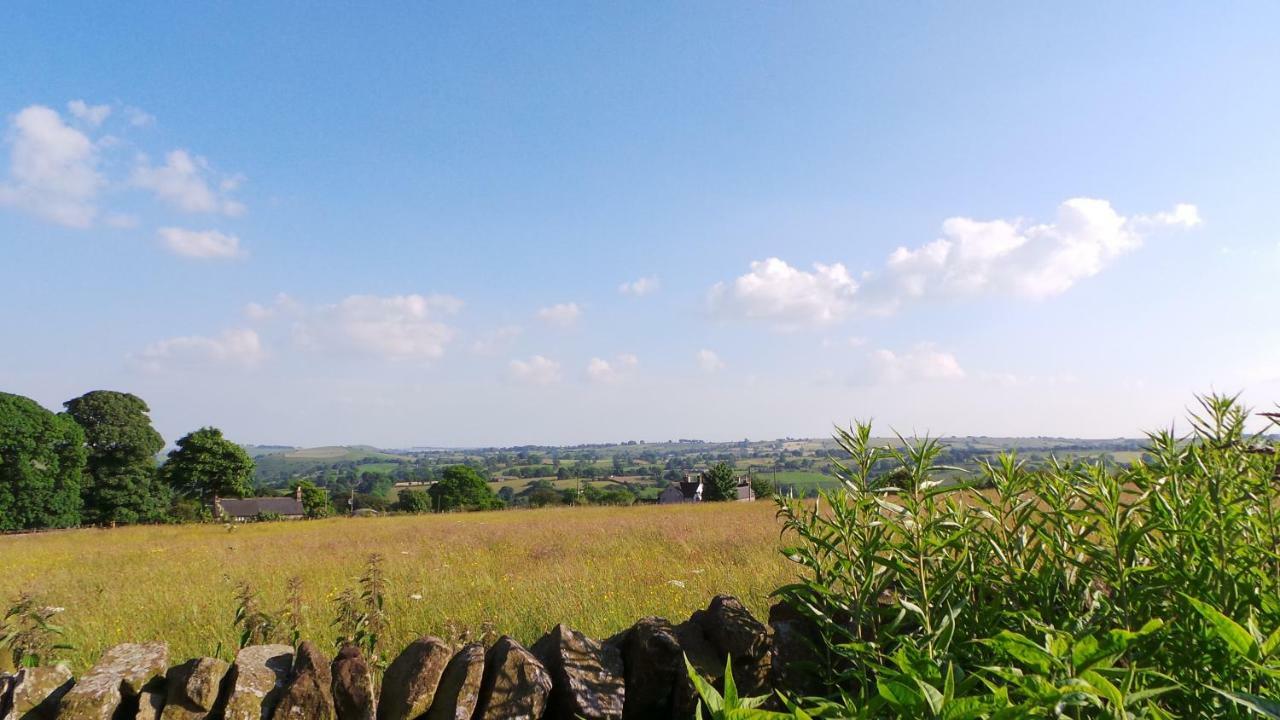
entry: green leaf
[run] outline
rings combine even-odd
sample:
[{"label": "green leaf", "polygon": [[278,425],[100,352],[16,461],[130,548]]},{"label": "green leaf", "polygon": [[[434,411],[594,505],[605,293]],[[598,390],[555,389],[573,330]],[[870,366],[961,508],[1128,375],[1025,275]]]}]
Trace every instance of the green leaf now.
[{"label": "green leaf", "polygon": [[1280,703],[1247,693],[1212,688],[1218,693],[1238,704],[1247,708],[1264,717],[1280,719]]},{"label": "green leaf", "polygon": [[1201,616],[1207,620],[1216,635],[1225,641],[1232,650],[1244,657],[1256,660],[1258,649],[1253,637],[1245,628],[1210,605],[1183,593],[1183,596]]},{"label": "green leaf", "polygon": [[736,687],[734,681],[731,660],[731,656],[726,655],[724,678],[724,689],[723,698],[725,707],[730,708],[734,708],[738,707],[738,697]]},{"label": "green leaf", "polygon": [[1018,661],[1043,675],[1050,675],[1055,660],[1049,653],[1021,634],[1005,629],[992,638],[984,639],[982,642]]},{"label": "green leaf", "polygon": [[688,677],[701,699],[701,703],[705,703],[709,711],[713,713],[722,711],[724,707],[723,698],[695,669],[689,661],[686,654],[684,658]]}]

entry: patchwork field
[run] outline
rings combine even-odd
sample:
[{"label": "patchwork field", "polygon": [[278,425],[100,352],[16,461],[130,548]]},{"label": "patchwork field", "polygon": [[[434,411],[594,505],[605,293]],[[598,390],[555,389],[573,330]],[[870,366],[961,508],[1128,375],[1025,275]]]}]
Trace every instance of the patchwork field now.
[{"label": "patchwork field", "polygon": [[763,618],[768,606],[768,593],[788,580],[790,571],[777,550],[780,536],[772,502],[617,508],[573,508],[255,524],[228,529],[221,525],[151,526],[0,537],[0,557],[5,558],[0,597],[6,602],[22,591],[34,592],[47,605],[66,608],[58,617],[74,647],[66,656],[80,670],[112,643],[164,639],[176,658],[215,653],[229,659],[237,644],[235,584],[246,580],[261,592],[266,609],[275,611],[285,603],[285,583],[294,575],[303,581],[304,637],[328,644],[334,639],[335,597],[355,583],[370,553],[382,554],[388,582],[389,646],[401,647],[425,632],[448,638],[492,628],[530,643],[561,620],[595,637],[606,637],[647,614],[683,619],[717,593],[734,593]]}]

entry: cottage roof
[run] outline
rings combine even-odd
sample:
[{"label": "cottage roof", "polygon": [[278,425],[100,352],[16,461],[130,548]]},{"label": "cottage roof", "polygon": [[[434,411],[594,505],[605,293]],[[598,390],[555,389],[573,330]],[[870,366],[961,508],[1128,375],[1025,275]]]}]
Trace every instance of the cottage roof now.
[{"label": "cottage roof", "polygon": [[261,498],[219,499],[218,504],[222,513],[232,517],[251,517],[263,514],[273,514],[283,516],[300,516],[305,514],[302,503],[294,497],[259,497]]}]

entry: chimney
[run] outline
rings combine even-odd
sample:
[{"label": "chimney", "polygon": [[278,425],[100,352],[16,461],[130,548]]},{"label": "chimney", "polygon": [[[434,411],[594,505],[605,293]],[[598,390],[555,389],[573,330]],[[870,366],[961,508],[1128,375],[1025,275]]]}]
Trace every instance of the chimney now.
[{"label": "chimney", "polygon": [[302,499],[302,488],[300,483],[295,490],[295,499],[300,503]]}]

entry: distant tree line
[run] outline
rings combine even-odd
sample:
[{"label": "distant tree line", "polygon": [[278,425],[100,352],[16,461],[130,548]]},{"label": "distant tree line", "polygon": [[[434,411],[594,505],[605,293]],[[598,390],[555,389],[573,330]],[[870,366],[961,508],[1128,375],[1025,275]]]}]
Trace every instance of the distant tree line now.
[{"label": "distant tree line", "polygon": [[[219,429],[205,426],[182,437],[161,463],[164,440],[152,425],[146,402],[130,393],[97,390],[65,402],[63,412],[53,413],[29,398],[0,392],[0,532],[102,525],[212,520],[214,499],[244,497],[254,493],[255,462],[242,447],[225,438]],[[394,505],[387,500],[396,480],[383,473],[326,474],[319,483],[307,478],[293,478],[287,492],[299,494],[307,517],[325,517],[356,494],[371,505],[411,512],[497,509],[504,505],[480,474],[467,464],[442,468],[423,468],[416,476],[434,481],[428,491],[406,491]]]},{"label": "distant tree line", "polygon": [[134,394],[98,390],[65,402],[63,412],[53,413],[29,398],[0,392],[0,531],[72,527],[84,524],[106,525],[182,521],[208,512],[206,503],[216,496],[242,496],[252,489],[253,461],[241,447],[225,439],[217,428],[201,428],[182,437],[162,465],[156,460],[165,443],[151,423],[147,404]]}]

